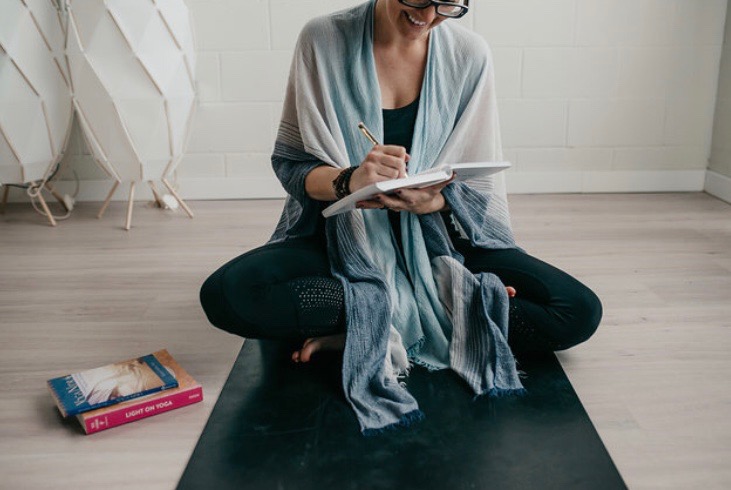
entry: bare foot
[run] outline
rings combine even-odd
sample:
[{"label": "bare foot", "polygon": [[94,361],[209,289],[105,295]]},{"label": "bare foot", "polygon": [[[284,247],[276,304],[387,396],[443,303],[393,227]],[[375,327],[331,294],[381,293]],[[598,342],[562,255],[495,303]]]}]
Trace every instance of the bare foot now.
[{"label": "bare foot", "polygon": [[345,333],[328,336],[309,338],[304,342],[302,349],[301,349],[292,353],[292,360],[295,362],[309,362],[312,354],[320,350],[344,350],[345,342]]}]

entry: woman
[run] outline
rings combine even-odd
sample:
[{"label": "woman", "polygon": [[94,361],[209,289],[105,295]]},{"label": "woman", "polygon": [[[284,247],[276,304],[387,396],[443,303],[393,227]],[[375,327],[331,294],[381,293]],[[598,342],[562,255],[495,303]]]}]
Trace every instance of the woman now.
[{"label": "woman", "polygon": [[[469,1],[371,0],[363,5],[311,21],[301,33],[294,56],[280,128],[272,160],[275,172],[289,194],[279,224],[268,244],[230,261],[205,281],[200,298],[210,321],[219,328],[249,338],[307,339],[292,360],[306,363],[319,348],[343,349],[343,389],[365,435],[408,424],[424,416],[400,379],[408,373],[409,361],[433,369],[452,368],[478,395],[499,396],[524,393],[512,351],[563,350],[590,338],[600,322],[601,305],[596,295],[575,279],[528,254],[514,243],[501,177],[448,183],[360,202],[360,210],[323,219],[320,212],[330,202],[371,183],[415,173],[444,162],[495,161],[502,160],[491,57],[484,40],[448,19],[467,14]],[[384,144],[373,146],[358,132],[357,121],[363,121]]]}]

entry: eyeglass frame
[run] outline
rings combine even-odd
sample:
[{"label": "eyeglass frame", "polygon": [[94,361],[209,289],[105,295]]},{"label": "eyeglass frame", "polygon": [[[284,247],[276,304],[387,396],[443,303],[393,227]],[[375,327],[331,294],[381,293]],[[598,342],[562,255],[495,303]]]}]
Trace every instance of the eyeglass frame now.
[{"label": "eyeglass frame", "polygon": [[[433,6],[437,15],[447,18],[451,19],[455,19],[460,18],[467,14],[469,9],[469,0],[464,0],[464,5],[457,5],[453,2],[448,1],[432,0],[428,3],[424,5],[414,5],[408,2],[408,0],[398,0],[399,3],[408,7],[419,9],[424,9]],[[453,16],[443,14],[439,12],[439,6],[450,6],[454,7],[457,6],[461,7],[461,11],[459,15]]]}]

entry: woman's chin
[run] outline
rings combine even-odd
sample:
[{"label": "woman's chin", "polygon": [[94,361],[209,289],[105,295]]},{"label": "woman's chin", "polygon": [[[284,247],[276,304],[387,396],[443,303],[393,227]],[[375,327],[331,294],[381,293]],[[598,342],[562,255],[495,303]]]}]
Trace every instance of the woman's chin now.
[{"label": "woman's chin", "polygon": [[420,26],[416,25],[410,21],[405,11],[402,11],[401,19],[400,23],[402,27],[401,31],[407,38],[416,40],[427,36],[430,29],[429,25]]}]

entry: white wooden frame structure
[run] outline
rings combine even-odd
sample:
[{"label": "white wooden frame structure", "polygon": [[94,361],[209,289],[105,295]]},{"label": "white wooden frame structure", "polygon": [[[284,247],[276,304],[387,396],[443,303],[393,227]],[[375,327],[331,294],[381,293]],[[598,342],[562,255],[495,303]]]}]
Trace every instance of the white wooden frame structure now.
[{"label": "white wooden frame structure", "polygon": [[0,17],[0,182],[3,186],[0,211],[4,212],[9,190],[7,184],[25,186],[31,199],[37,198],[51,225],[56,227],[56,222],[43,197],[42,190],[46,187],[65,208],[64,201],[47,182],[53,171],[61,160],[70,134],[73,111],[68,69],[63,53],[66,27],[57,3],[52,0],[4,0]]},{"label": "white wooden frame structure", "polygon": [[101,218],[120,183],[129,182],[129,193],[125,229],[130,230],[135,187],[138,182],[148,181],[158,206],[163,206],[161,197],[153,181],[160,180],[191,219],[194,215],[169,182],[169,177],[181,160],[188,140],[195,107],[195,49],[190,14],[183,0],[66,0],[69,13],[69,26],[66,47],[66,54],[74,96],[74,105],[86,143],[100,168],[113,179],[114,183],[98,214]]}]

